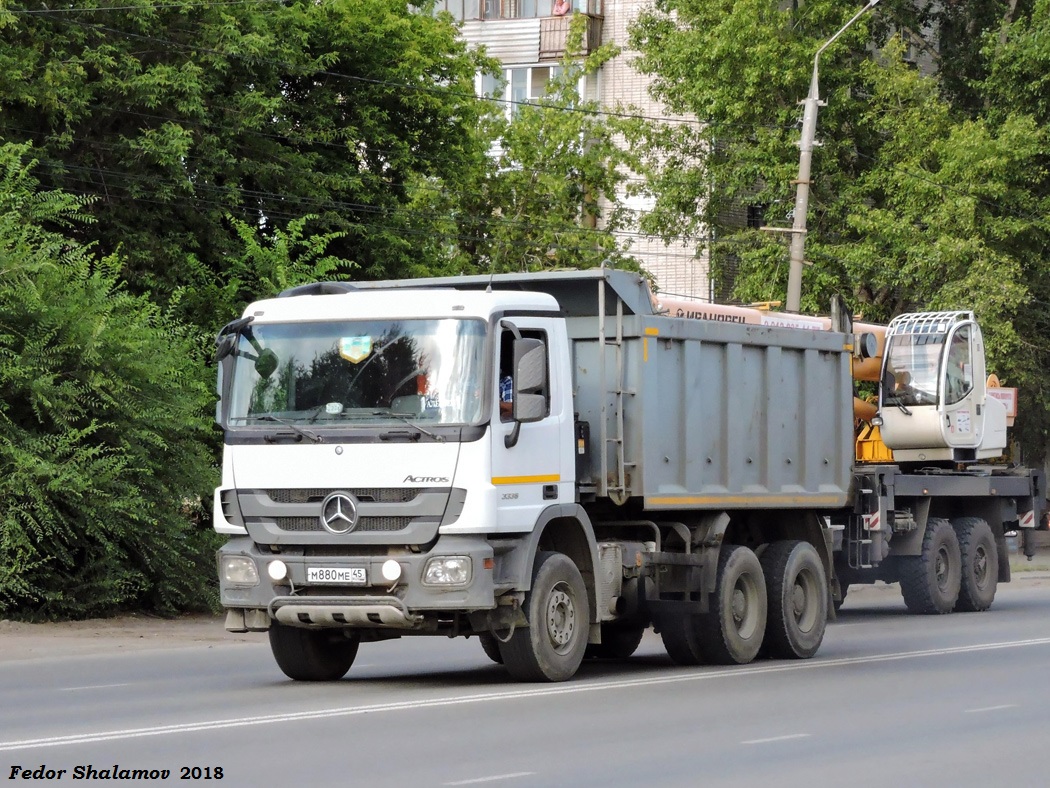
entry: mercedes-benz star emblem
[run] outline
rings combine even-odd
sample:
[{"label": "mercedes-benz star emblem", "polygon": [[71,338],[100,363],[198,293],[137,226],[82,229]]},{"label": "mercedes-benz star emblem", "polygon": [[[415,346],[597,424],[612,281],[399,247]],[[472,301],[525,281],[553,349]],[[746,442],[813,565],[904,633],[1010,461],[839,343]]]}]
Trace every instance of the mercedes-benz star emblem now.
[{"label": "mercedes-benz star emblem", "polygon": [[322,526],[327,530],[335,534],[345,534],[352,530],[357,525],[358,517],[357,504],[354,498],[348,492],[336,491],[327,496],[323,502],[320,518]]}]

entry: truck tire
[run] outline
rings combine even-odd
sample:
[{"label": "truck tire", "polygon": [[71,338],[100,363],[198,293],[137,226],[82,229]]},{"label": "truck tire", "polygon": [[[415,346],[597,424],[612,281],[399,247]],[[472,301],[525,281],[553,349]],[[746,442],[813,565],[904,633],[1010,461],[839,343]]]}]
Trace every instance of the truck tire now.
[{"label": "truck tire", "polygon": [[269,630],[269,637],[272,653],[279,667],[286,676],[296,681],[332,681],[340,679],[346,674],[356,658],[360,641],[358,633],[354,632],[348,637],[342,631],[316,630],[287,626],[274,621]]},{"label": "truck tire", "polygon": [[585,653],[585,659],[608,659],[619,660],[626,659],[633,655],[639,646],[646,628],[637,625],[627,626],[614,623],[602,623],[601,628],[601,634],[602,642],[597,644],[588,644]]},{"label": "truck tire", "polygon": [[588,599],[581,573],[571,559],[561,553],[545,552],[537,554],[531,589],[526,596],[525,609],[529,626],[517,628],[508,641],[499,643],[499,649],[505,666],[512,677],[520,681],[551,682],[569,680],[577,671],[583,659],[587,644],[590,621]]},{"label": "truck tire", "polygon": [[743,664],[755,658],[762,644],[766,625],[767,597],[761,564],[753,552],[743,546],[723,545],[719,558],[715,592],[709,598],[711,612],[666,619],[661,626],[661,636],[667,653],[676,664],[686,666],[705,664]]},{"label": "truck tire", "polygon": [[901,557],[899,561],[899,576],[902,593],[906,606],[911,612],[919,614],[944,614],[952,611],[959,597],[961,585],[962,563],[958,538],[950,523],[944,519],[931,517],[928,521],[920,555]]},{"label": "truck tire", "polygon": [[753,551],[746,547],[735,545],[723,545],[718,564],[715,594],[711,598],[711,612],[696,616],[696,644],[704,662],[716,664],[744,664],[754,659],[763,643],[767,617],[767,592],[761,563]]},{"label": "truck tire", "polygon": [[492,634],[479,634],[478,638],[485,654],[496,664],[503,664],[503,659],[499,649],[499,642]]},{"label": "truck tire", "polygon": [[997,547],[991,528],[984,519],[973,517],[963,517],[951,520],[958,538],[961,557],[961,578],[960,593],[955,606],[955,611],[974,612],[987,610],[993,602],[997,589],[999,566],[999,559]]},{"label": "truck tire", "polygon": [[678,617],[669,617],[660,624],[660,633],[663,644],[668,655],[675,664],[682,666],[695,666],[703,663],[703,655],[700,649],[698,641],[696,615],[685,615]]},{"label": "truck tire", "polygon": [[826,629],[828,610],[828,590],[824,566],[815,548],[808,541],[784,540],[768,544],[760,559],[767,591],[767,617],[763,653],[773,658],[804,659],[814,656],[821,643]]}]

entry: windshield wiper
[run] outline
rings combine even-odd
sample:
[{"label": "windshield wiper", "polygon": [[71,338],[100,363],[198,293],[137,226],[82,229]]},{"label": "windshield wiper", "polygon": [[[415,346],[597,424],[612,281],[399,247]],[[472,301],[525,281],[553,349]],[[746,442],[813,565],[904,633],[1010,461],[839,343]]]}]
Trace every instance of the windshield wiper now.
[{"label": "windshield wiper", "polygon": [[302,428],[292,422],[275,416],[271,414],[265,414],[253,417],[261,421],[272,421],[288,427],[301,437],[304,437],[316,443],[323,442],[323,438],[311,431]]},{"label": "windshield wiper", "polygon": [[372,416],[388,416],[397,420],[415,429],[419,432],[432,438],[437,442],[445,442],[444,436],[431,432],[408,418],[407,416],[392,412],[377,411],[373,411]]}]

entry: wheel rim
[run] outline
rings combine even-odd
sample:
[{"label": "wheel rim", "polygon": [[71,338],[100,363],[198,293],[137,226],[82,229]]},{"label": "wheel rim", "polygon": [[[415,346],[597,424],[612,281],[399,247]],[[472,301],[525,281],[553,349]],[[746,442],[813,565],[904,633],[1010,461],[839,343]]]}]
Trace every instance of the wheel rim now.
[{"label": "wheel rim", "polygon": [[801,632],[810,632],[817,623],[819,605],[817,601],[820,590],[815,574],[807,569],[800,572],[795,580],[789,600],[796,625]]},{"label": "wheel rim", "polygon": [[552,589],[547,601],[545,618],[548,637],[555,651],[561,655],[571,650],[576,630],[576,613],[574,601],[568,586],[563,583],[559,583]]},{"label": "wheel rim", "polygon": [[936,582],[938,588],[943,591],[948,587],[951,570],[951,562],[949,553],[947,547],[942,546],[937,553],[935,562]]},{"label": "wheel rim", "polygon": [[988,580],[989,568],[989,559],[987,551],[983,545],[979,545],[975,551],[973,561],[973,573],[976,585],[979,587],[984,587]]},{"label": "wheel rim", "polygon": [[758,588],[754,578],[747,573],[737,578],[729,598],[729,611],[732,623],[738,635],[744,639],[751,638],[757,630],[759,621],[758,598]]}]

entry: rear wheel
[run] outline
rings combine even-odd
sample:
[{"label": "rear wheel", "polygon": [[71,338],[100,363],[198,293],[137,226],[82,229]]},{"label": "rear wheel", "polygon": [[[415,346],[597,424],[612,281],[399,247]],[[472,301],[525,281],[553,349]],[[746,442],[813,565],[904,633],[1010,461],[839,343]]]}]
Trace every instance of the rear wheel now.
[{"label": "rear wheel", "polygon": [[343,678],[355,660],[359,645],[359,633],[340,630],[317,630],[286,626],[274,621],[269,630],[269,638],[272,652],[279,667],[289,678],[299,681],[332,681]]},{"label": "rear wheel", "polygon": [[961,559],[961,582],[959,596],[954,610],[966,612],[984,611],[990,607],[996,594],[998,580],[999,560],[995,538],[989,525],[984,519],[972,517],[965,517],[952,520],[959,544]]},{"label": "rear wheel", "polygon": [[720,664],[744,664],[754,659],[763,643],[767,617],[767,593],[761,564],[754,552],[745,546],[724,545],[719,559],[716,589],[710,612],[697,617],[697,644],[705,662]]},{"label": "rear wheel", "polygon": [[906,605],[911,612],[922,614],[944,614],[952,611],[960,595],[962,564],[958,539],[952,526],[947,520],[939,518],[929,518],[920,556],[900,557],[899,574],[902,593]]},{"label": "rear wheel", "polygon": [[560,553],[546,552],[537,555],[531,589],[526,598],[528,627],[519,627],[507,642],[499,642],[499,648],[504,664],[511,676],[522,681],[563,681],[573,677],[582,662],[587,643],[590,620],[586,589],[580,572],[571,559]]},{"label": "rear wheel", "polygon": [[681,616],[669,617],[660,624],[660,633],[663,644],[668,655],[675,664],[683,666],[695,666],[703,663],[703,655],[698,644],[697,615],[683,615]]},{"label": "rear wheel", "polygon": [[769,544],[760,558],[767,589],[768,610],[763,650],[773,658],[802,659],[814,656],[822,641],[827,623],[827,582],[823,564],[815,548],[809,542],[786,540]]},{"label": "rear wheel", "polygon": [[602,643],[588,645],[585,652],[585,657],[591,659],[626,659],[633,655],[639,646],[643,637],[645,628],[637,625],[631,626],[619,625],[615,623],[602,623],[601,628]]}]

